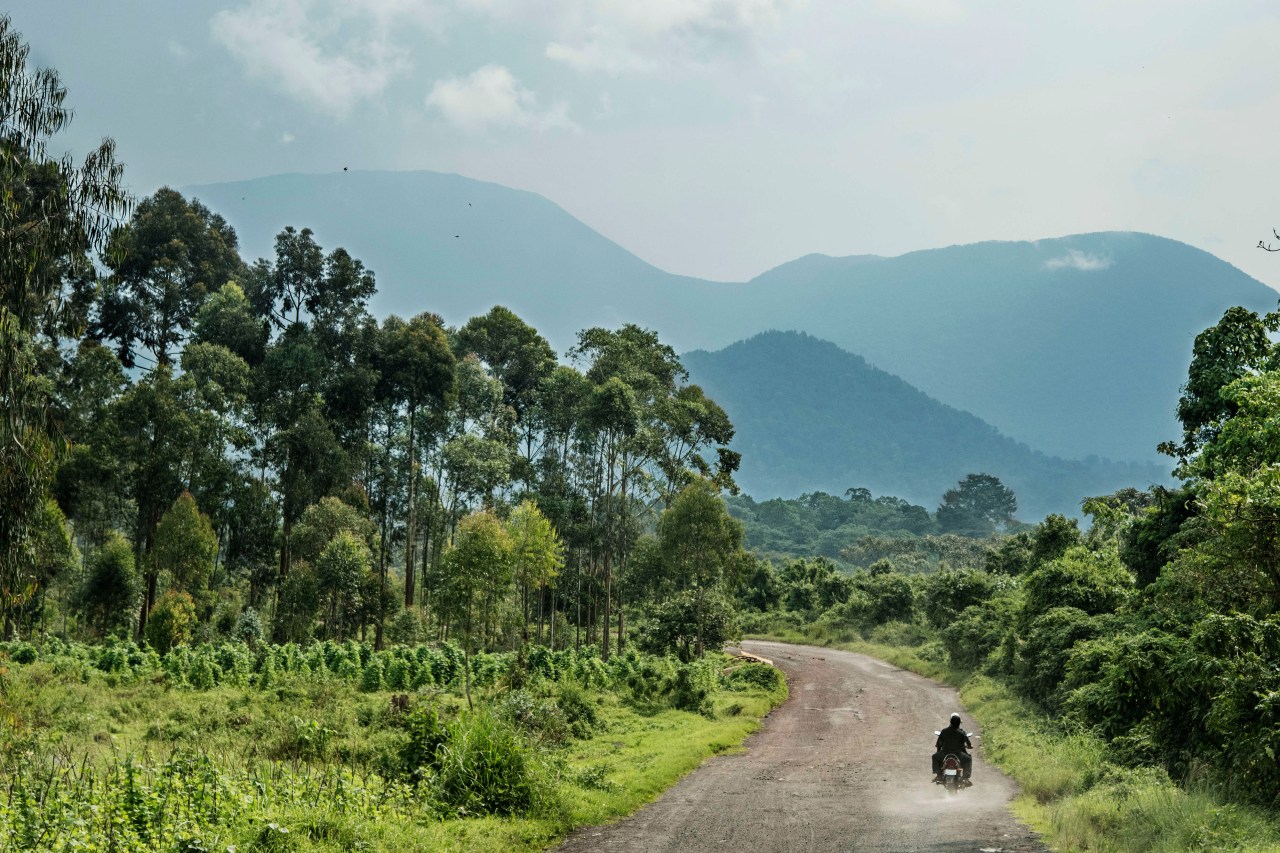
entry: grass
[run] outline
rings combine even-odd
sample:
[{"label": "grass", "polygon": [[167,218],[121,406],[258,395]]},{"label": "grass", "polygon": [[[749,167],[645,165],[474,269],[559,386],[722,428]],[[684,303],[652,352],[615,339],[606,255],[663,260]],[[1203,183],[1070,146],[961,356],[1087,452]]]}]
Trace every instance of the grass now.
[{"label": "grass", "polygon": [[[785,684],[775,691],[718,685],[701,714],[673,709],[659,701],[631,702],[626,690],[585,690],[599,722],[587,738],[542,740],[539,732],[529,734],[545,794],[538,807],[521,816],[473,816],[442,808],[397,771],[407,735],[396,723],[390,691],[362,692],[358,685],[335,678],[317,679],[281,675],[269,687],[219,686],[200,691],[171,686],[162,676],[125,680],[39,661],[10,668],[0,691],[0,837],[10,828],[39,824],[23,818],[23,810],[60,809],[67,825],[26,839],[15,829],[16,849],[54,850],[56,835],[92,834],[76,823],[88,817],[98,835],[118,832],[118,848],[143,849],[337,851],[423,849],[450,851],[538,851],[556,843],[572,828],[615,820],[644,805],[709,756],[737,748],[769,710],[785,698]],[[450,717],[466,703],[453,692],[434,689],[414,694],[414,703],[428,703]],[[140,840],[138,814],[165,814],[164,842]],[[562,687],[546,680],[527,687],[534,701],[554,699]],[[495,710],[508,694],[495,686],[482,697]],[[99,838],[81,849],[113,849]]]},{"label": "grass", "polygon": [[1040,833],[1047,845],[1063,853],[1178,853],[1185,851],[1239,851],[1243,853],[1273,853],[1280,850],[1280,818],[1265,809],[1233,803],[1208,786],[1175,784],[1160,768],[1122,768],[1108,763],[1106,745],[1090,733],[1073,732],[1019,698],[999,680],[955,668],[922,655],[919,647],[895,646],[787,630],[754,638],[826,646],[862,653],[960,688],[961,698],[972,717],[982,722],[984,756],[1017,781],[1021,792],[1011,808],[1020,819]]}]

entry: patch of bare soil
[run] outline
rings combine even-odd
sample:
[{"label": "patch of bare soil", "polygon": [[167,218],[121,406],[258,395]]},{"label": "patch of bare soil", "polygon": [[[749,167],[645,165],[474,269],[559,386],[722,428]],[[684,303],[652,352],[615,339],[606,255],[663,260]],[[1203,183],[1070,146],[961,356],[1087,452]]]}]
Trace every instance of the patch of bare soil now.
[{"label": "patch of bare soil", "polygon": [[745,642],[742,649],[770,659],[787,674],[792,697],[770,715],[761,731],[749,740],[745,753],[713,757],[636,815],[612,825],[578,830],[558,849],[564,853],[598,850],[695,853],[720,850],[742,853],[817,853],[855,851],[873,853],[1039,853],[1048,849],[1007,810],[1016,789],[1013,782],[982,760],[980,739],[973,770],[973,787],[951,796],[929,780],[934,731],[945,725],[951,712],[960,710],[966,730],[981,731],[980,722],[967,718],[954,690],[877,660],[849,652],[776,643]]}]

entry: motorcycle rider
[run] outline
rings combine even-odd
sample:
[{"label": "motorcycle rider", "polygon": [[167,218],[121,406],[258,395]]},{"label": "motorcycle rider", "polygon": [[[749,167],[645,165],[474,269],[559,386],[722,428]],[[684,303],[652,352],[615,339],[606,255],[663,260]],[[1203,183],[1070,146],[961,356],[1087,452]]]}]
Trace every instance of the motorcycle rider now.
[{"label": "motorcycle rider", "polygon": [[942,764],[946,755],[951,754],[956,755],[962,766],[964,781],[968,781],[971,775],[972,757],[967,750],[973,748],[968,735],[960,726],[961,718],[958,713],[953,713],[950,718],[950,726],[939,732],[935,745],[935,752],[932,757],[932,764],[934,775],[934,781],[942,781]]}]

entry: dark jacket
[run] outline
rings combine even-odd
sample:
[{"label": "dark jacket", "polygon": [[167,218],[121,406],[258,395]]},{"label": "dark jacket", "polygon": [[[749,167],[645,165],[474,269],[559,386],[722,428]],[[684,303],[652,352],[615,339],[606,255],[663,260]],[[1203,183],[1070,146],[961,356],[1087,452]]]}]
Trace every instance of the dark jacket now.
[{"label": "dark jacket", "polygon": [[945,754],[958,754],[973,748],[966,732],[958,726],[950,726],[939,733],[936,744],[936,749]]}]

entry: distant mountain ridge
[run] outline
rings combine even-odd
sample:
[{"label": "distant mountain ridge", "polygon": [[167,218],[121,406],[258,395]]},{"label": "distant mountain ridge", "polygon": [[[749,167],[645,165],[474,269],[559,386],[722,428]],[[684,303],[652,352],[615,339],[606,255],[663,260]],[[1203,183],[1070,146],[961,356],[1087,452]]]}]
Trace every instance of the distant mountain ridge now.
[{"label": "distant mountain ridge", "polygon": [[644,262],[541,196],[467,178],[430,172],[342,172],[328,175],[287,175],[187,188],[234,224],[248,256],[269,255],[273,236],[285,225],[311,226],[324,247],[344,246],[379,274],[374,312],[408,315],[431,309],[455,324],[503,303],[534,325],[562,352],[583,327],[634,322],[655,329],[678,350],[718,349],[772,327],[803,330],[863,357],[946,404],[973,413],[1020,441],[1065,458],[1099,456],[1155,462],[1155,444],[1178,434],[1174,411],[1195,336],[1234,304],[1265,312],[1276,306],[1277,292],[1206,252],[1158,236],[1111,232],[1028,242],[992,242],[914,252],[894,258],[805,256],[737,285],[668,274]]},{"label": "distant mountain ridge", "polygon": [[1079,515],[1081,497],[1168,480],[1168,466],[1117,463],[1106,460],[1070,461],[1046,456],[1008,438],[976,416],[941,403],[897,377],[869,365],[864,359],[804,333],[769,331],[715,352],[693,351],[682,356],[691,378],[724,407],[737,429],[733,447],[744,455],[738,482],[745,492],[754,496],[795,497],[804,492],[821,491],[839,495],[852,486],[869,488],[873,493],[895,495],[929,508],[937,507],[943,492],[969,473],[992,473],[1013,489],[1019,498],[1021,519],[1038,519],[1050,512]]}]

